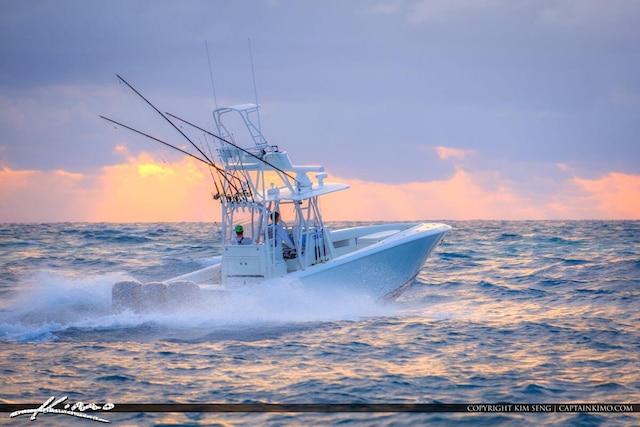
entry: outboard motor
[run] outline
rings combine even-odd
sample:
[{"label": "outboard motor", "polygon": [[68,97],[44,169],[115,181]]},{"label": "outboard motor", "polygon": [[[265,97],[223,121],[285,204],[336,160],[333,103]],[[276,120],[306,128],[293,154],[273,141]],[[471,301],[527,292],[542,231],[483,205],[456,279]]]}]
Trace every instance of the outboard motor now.
[{"label": "outboard motor", "polygon": [[112,305],[114,312],[119,313],[129,309],[137,313],[140,309],[142,298],[142,283],[135,281],[120,281],[113,285],[112,290]]},{"label": "outboard motor", "polygon": [[172,282],[167,286],[166,295],[167,301],[170,306],[169,308],[173,310],[192,306],[200,302],[200,287],[191,281],[175,281],[177,282]]},{"label": "outboard motor", "polygon": [[140,307],[142,312],[164,311],[167,305],[167,296],[166,294],[167,288],[166,284],[159,282],[151,282],[143,285],[141,289],[141,305]]},{"label": "outboard motor", "polygon": [[200,288],[195,283],[188,281],[179,281],[173,282],[168,285],[161,282],[154,282],[143,284],[137,281],[123,281],[115,283],[112,289],[112,305],[114,312],[120,313],[128,309],[136,313],[164,312],[177,310],[183,308],[192,306],[200,302]]}]

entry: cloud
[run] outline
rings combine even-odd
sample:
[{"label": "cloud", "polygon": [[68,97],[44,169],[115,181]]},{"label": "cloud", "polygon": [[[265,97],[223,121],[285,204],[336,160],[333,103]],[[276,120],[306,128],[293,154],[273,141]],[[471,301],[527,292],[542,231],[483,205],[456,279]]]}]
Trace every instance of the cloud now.
[{"label": "cloud", "polygon": [[98,112],[107,108],[114,89],[95,86],[62,85],[39,87],[16,94],[10,90],[5,94],[0,93],[0,107],[4,113],[0,116],[0,143],[4,148],[4,155],[12,164],[25,169],[35,169],[39,170],[85,168],[103,164],[108,155],[111,145],[107,140],[109,128],[99,119]]},{"label": "cloud", "polygon": [[638,36],[637,18],[640,13],[640,4],[633,0],[614,0],[606,2],[595,0],[567,0],[559,2],[554,2],[549,5],[544,6],[539,16],[540,25],[547,27],[589,31],[600,36],[606,34],[617,37]]},{"label": "cloud", "polygon": [[22,129],[26,121],[25,118],[26,110],[30,109],[30,102],[26,100],[21,100],[19,103],[0,93],[0,108],[2,112],[0,116],[0,125],[8,127],[12,127],[18,129]]},{"label": "cloud", "polygon": [[376,14],[394,14],[399,12],[403,10],[404,5],[402,0],[389,0],[385,1],[381,1],[373,5],[370,10]]},{"label": "cloud", "polygon": [[462,13],[471,12],[495,6],[499,3],[495,0],[421,0],[410,3],[407,16],[409,21],[415,23],[421,23],[436,20],[444,20],[456,14]]},{"label": "cloud", "polygon": [[0,172],[0,222],[48,222],[71,221],[86,221],[90,219],[92,191],[87,191],[87,185],[91,187],[92,178],[81,174],[71,173],[60,170],[46,172],[35,170],[13,170],[5,166]]},{"label": "cloud", "polygon": [[483,172],[470,173],[459,167],[453,175],[445,180],[426,182],[416,182],[398,185],[361,181],[350,181],[352,188],[349,195],[345,193],[332,196],[335,200],[330,206],[326,206],[328,215],[335,219],[353,219],[373,221],[404,221],[434,219],[494,219],[498,217],[505,219],[517,219],[539,217],[539,212],[529,207],[523,198],[517,194],[504,183],[496,186],[492,189],[485,189],[477,182],[497,179],[497,173]]},{"label": "cloud", "polygon": [[125,163],[103,167],[95,174],[82,174],[59,170],[52,171],[14,170],[6,167],[0,170],[0,222],[85,222],[141,222],[184,221],[209,221],[215,217],[216,210],[210,196],[210,180],[194,161],[187,158],[175,163],[165,164],[156,160],[143,152],[137,158],[129,158]]},{"label": "cloud", "polygon": [[625,88],[616,88],[610,92],[609,96],[609,100],[612,105],[623,106],[636,106],[640,105],[640,92],[631,89]]},{"label": "cloud", "polygon": [[[584,189],[587,194],[582,200],[584,210],[593,209],[592,214],[595,217],[617,218],[621,219],[625,218],[636,219],[640,219],[640,176],[612,172],[597,179],[588,179],[574,178],[575,183]],[[587,213],[584,218],[588,218]]]},{"label": "cloud", "polygon": [[171,163],[159,162],[144,152],[130,159],[125,163],[102,168],[96,190],[96,199],[91,214],[91,221],[126,222],[205,221],[213,219],[215,211],[211,198],[212,181],[205,170],[190,157]]},{"label": "cloud", "polygon": [[438,156],[441,160],[445,160],[451,158],[462,159],[474,153],[474,150],[467,150],[448,147],[442,146],[435,146],[435,150]]},{"label": "cloud", "polygon": [[557,184],[552,192],[542,194],[531,194],[521,190],[518,184],[502,177],[498,171],[468,171],[458,167],[454,175],[445,180],[394,185],[362,181],[350,181],[352,187],[349,192],[330,196],[334,200],[325,202],[326,216],[335,219],[353,219],[374,221],[387,220],[403,220],[448,219],[459,220],[482,219],[521,220],[571,219],[602,219],[607,220],[640,219],[640,176],[631,174],[611,173],[596,179],[570,178]]},{"label": "cloud", "polygon": [[[556,184],[553,189],[542,194],[530,194],[527,189],[501,175],[499,171],[482,170],[470,171],[458,166],[448,179],[406,183],[397,185],[363,180],[345,180],[332,176],[327,180],[349,183],[352,189],[327,196],[321,200],[324,220],[385,221],[497,219],[509,220],[539,219],[640,219],[640,175],[613,172],[593,179],[571,176]],[[208,172],[192,159],[186,158],[170,163],[159,161],[144,152],[119,164],[102,168],[96,175],[74,173],[66,171],[13,170],[6,167],[0,170],[0,222],[40,222],[73,221],[114,222],[207,221],[220,220],[219,205],[211,199],[212,182]],[[568,166],[560,163],[559,168],[568,170]]]},{"label": "cloud", "polygon": [[207,2],[195,2],[190,9],[168,2],[148,13],[132,13],[128,2],[97,4],[62,0],[62,5],[38,1],[38,9],[15,1],[0,18],[7,35],[0,48],[6,61],[0,72],[0,151],[2,219],[143,221],[209,219],[219,214],[217,203],[210,200],[211,178],[194,164],[164,153],[152,142],[111,126],[97,117],[103,114],[179,146],[182,139],[173,129],[161,130],[162,120],[113,77],[117,71],[158,106],[205,127],[211,125],[211,78],[207,58],[210,52],[220,104],[245,102],[253,97],[246,39],[251,36],[266,137],[302,163],[320,162],[353,188],[325,199],[326,219],[513,218],[602,218],[637,217],[637,211],[626,194],[637,198],[639,108],[638,66],[639,2],[619,0],[606,3],[590,0],[515,2],[504,0],[407,0],[332,2],[326,7],[312,2],[259,2],[249,11],[232,1],[218,9]]},{"label": "cloud", "polygon": [[[503,0],[407,0],[335,2],[282,2],[279,8],[261,1],[248,11],[239,3],[194,2],[189,8],[167,1],[145,14],[143,4],[62,1],[54,4],[37,0],[38,7],[14,1],[0,19],[7,36],[0,46],[5,61],[0,72],[0,144],[5,148],[0,161],[18,170],[71,170],[94,175],[97,168],[119,162],[112,147],[125,141],[132,150],[157,151],[148,140],[136,146],[137,137],[116,131],[97,117],[102,114],[155,135],[162,124],[144,114],[145,105],[115,80],[117,71],[164,111],[170,111],[206,128],[211,122],[211,78],[203,40],[208,40],[219,104],[246,102],[254,97],[246,40],[251,36],[266,138],[304,161],[319,162],[344,177],[398,183],[440,180],[452,175],[454,163],[463,163],[467,172],[476,165],[501,171],[501,178],[515,180],[513,165],[526,161],[580,164],[595,176],[614,171],[639,174],[638,115],[638,38],[619,41],[616,22],[631,36],[639,34],[637,2],[562,1],[514,2]],[[431,149],[437,145],[475,150],[472,154]],[[415,147],[430,147],[430,152],[415,153]],[[421,25],[407,25],[412,18]]]}]

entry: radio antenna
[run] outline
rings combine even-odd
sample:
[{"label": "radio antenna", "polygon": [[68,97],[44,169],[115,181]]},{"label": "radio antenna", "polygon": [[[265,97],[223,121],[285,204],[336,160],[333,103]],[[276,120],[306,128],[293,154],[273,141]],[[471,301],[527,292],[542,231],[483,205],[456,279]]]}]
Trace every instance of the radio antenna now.
[{"label": "radio antenna", "polygon": [[258,108],[257,111],[257,117],[258,129],[261,133],[260,112],[258,100],[257,89],[254,67],[253,58],[251,46],[251,41],[249,37],[248,42],[248,43],[250,58],[252,74],[254,91],[255,103]]},{"label": "radio antenna", "polygon": [[205,40],[205,44],[207,55],[210,74],[211,83],[213,94],[215,106],[217,110],[218,106],[215,88],[213,74],[210,56],[209,53],[208,44],[206,38]]}]

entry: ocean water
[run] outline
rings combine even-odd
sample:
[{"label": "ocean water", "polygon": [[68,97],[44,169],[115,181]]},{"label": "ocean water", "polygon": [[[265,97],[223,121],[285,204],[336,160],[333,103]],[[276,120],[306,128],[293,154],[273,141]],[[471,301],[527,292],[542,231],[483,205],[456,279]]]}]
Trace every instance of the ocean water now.
[{"label": "ocean water", "polygon": [[[393,303],[382,303],[364,295],[304,289],[299,284],[285,281],[271,288],[258,288],[216,301],[205,309],[191,308],[168,314],[111,313],[110,286],[121,279],[159,280],[211,264],[218,254],[219,231],[215,224],[185,223],[135,224],[0,224],[0,403],[42,403],[52,396],[69,396],[69,402],[156,403],[563,403],[640,403],[640,221],[445,221],[454,227],[426,263],[411,287]],[[101,412],[100,416],[119,426],[217,425],[394,426],[433,425],[640,425],[639,413],[239,413]],[[36,425],[97,425],[93,421],[57,414],[39,414]],[[27,416],[11,418],[0,412],[0,425],[33,425]]]}]

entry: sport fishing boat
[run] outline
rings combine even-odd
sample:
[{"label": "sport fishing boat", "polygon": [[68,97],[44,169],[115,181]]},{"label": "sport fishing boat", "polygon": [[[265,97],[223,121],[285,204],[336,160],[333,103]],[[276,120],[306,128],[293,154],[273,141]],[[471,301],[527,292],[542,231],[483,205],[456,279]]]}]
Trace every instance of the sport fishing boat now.
[{"label": "sport fishing boat", "polygon": [[[333,230],[325,226],[319,204],[319,198],[350,188],[346,184],[328,182],[323,165],[294,165],[286,151],[268,143],[259,127],[259,107],[255,103],[214,109],[215,134],[170,114],[160,114],[191,142],[189,138],[173,123],[176,119],[204,133],[214,146],[218,161],[214,162],[204,151],[192,143],[199,154],[192,154],[157,139],[153,139],[198,159],[211,166],[215,189],[213,198],[221,203],[221,256],[211,265],[193,272],[159,282],[145,284],[135,281],[116,282],[112,290],[113,305],[116,310],[144,311],[202,299],[202,292],[225,293],[249,286],[260,286],[288,278],[307,286],[350,290],[383,299],[393,299],[411,284],[428,257],[451,227],[438,223],[388,223]],[[243,128],[244,137],[242,143],[237,132],[231,132],[228,123],[235,123]],[[104,117],[108,121],[140,133],[134,129]],[[152,104],[136,91],[153,108]]]}]

